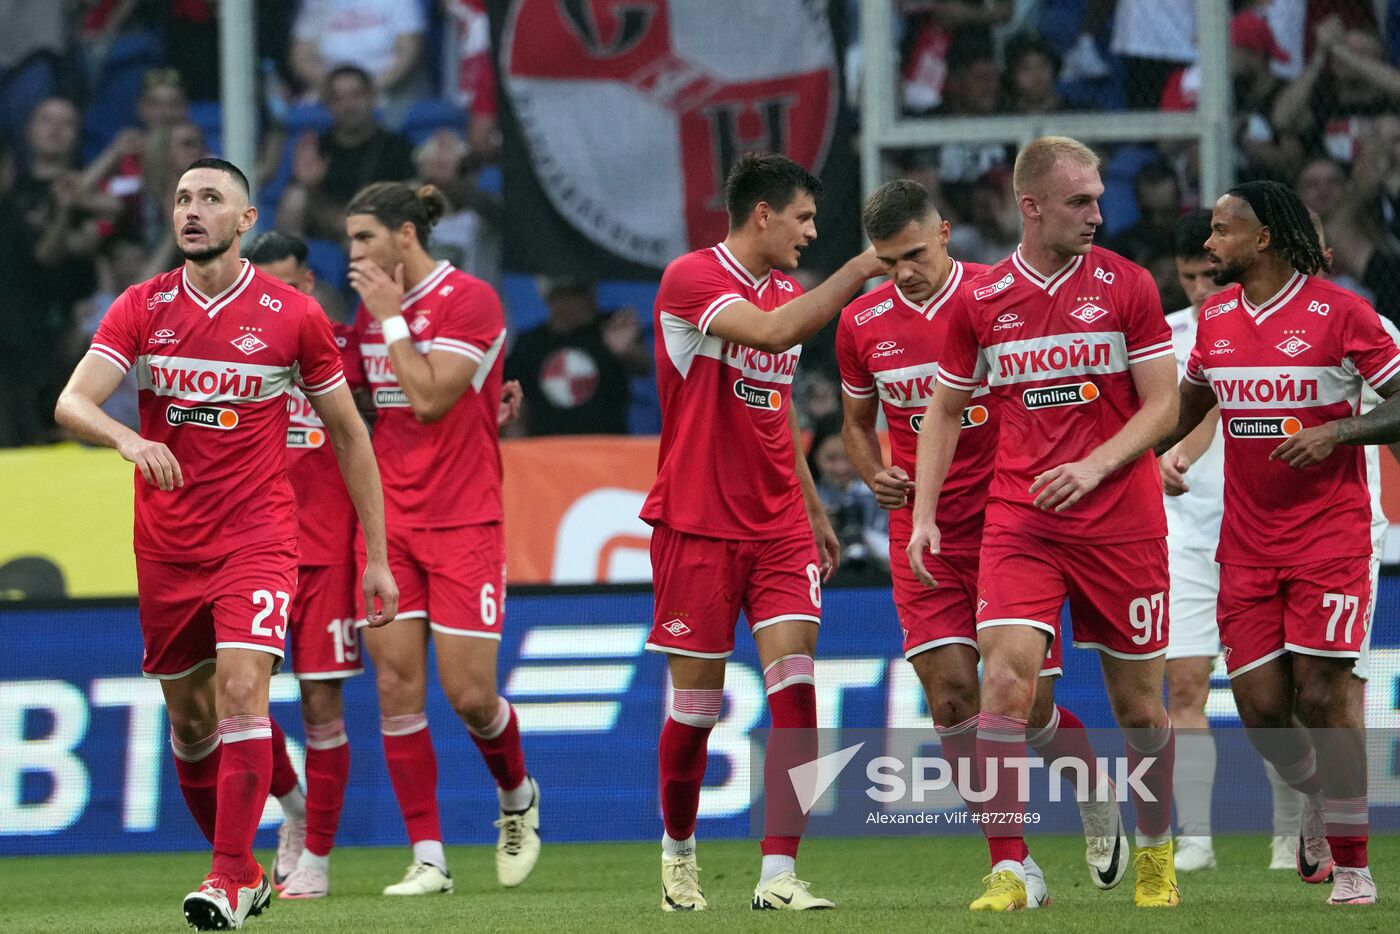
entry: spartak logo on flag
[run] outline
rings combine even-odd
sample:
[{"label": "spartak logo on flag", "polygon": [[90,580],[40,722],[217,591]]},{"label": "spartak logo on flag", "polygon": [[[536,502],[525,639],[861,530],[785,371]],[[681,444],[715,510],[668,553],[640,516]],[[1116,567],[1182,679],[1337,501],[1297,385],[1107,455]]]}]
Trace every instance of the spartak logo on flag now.
[{"label": "spartak logo on flag", "polygon": [[705,0],[519,0],[510,8],[501,39],[502,88],[513,106],[539,182],[556,211],[592,242],[635,263],[660,267],[682,253],[722,239],[727,229],[722,183],[731,165],[746,151],[781,152],[814,172],[824,165],[836,122],[838,85],[836,48],[825,4],[811,0],[774,0],[737,6]]}]

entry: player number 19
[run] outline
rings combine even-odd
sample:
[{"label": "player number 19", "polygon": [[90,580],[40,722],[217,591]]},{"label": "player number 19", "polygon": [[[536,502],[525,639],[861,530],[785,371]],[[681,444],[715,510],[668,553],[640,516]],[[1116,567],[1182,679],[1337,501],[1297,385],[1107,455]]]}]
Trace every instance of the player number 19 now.
[{"label": "player number 19", "polygon": [[1343,615],[1347,615],[1344,637],[1344,644],[1350,644],[1352,640],[1352,634],[1358,611],[1359,601],[1356,596],[1338,593],[1324,593],[1322,597],[1322,605],[1324,609],[1331,607],[1333,611],[1327,626],[1326,635],[1326,641],[1330,643],[1336,641],[1336,632]]},{"label": "player number 19", "polygon": [[1153,623],[1155,617],[1155,640],[1159,642],[1163,639],[1165,600],[1165,592],[1157,592],[1148,597],[1135,598],[1130,604],[1129,609],[1130,623],[1136,632],[1131,637],[1134,644],[1143,645],[1153,641]]},{"label": "player number 19", "polygon": [[350,618],[332,620],[327,626],[327,631],[331,636],[337,663],[356,662],[359,658],[360,644],[355,620]]}]

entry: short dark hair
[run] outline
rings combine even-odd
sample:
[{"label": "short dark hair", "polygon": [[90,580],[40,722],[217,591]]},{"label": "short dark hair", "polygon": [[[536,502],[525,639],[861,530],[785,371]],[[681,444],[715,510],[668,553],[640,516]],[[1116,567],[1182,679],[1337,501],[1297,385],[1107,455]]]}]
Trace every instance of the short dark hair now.
[{"label": "short dark hair", "polygon": [[1281,183],[1264,180],[1256,180],[1243,183],[1225,192],[1229,196],[1240,199],[1247,203],[1261,224],[1269,228],[1271,236],[1270,250],[1299,272],[1309,275],[1332,270],[1322,250],[1317,230],[1306,207],[1296,192]]},{"label": "short dark hair", "polygon": [[1204,244],[1211,235],[1211,222],[1212,212],[1208,209],[1197,209],[1188,212],[1177,219],[1173,234],[1174,257],[1185,260],[1204,258],[1207,254]]},{"label": "short dark hair", "polygon": [[1149,186],[1168,181],[1172,182],[1179,191],[1181,187],[1180,178],[1175,168],[1167,161],[1158,159],[1144,166],[1133,179],[1133,188],[1135,196],[1139,196],[1142,191]]},{"label": "short dark hair", "polygon": [[796,162],[780,154],[768,153],[749,153],[738,159],[730,170],[724,186],[724,193],[731,229],[741,227],[758,203],[766,202],[776,210],[782,211],[803,191],[817,198],[822,192],[822,181]]},{"label": "short dark hair", "polygon": [[366,87],[372,90],[374,86],[374,80],[371,74],[365,69],[357,65],[346,63],[335,67],[328,72],[324,83],[327,89],[334,80],[340,77],[349,76],[356,78]]},{"label": "short dark hair", "polygon": [[405,182],[377,182],[366,187],[357,193],[346,208],[346,217],[365,213],[372,216],[380,223],[393,231],[407,221],[414,224],[417,240],[426,250],[430,229],[448,210],[450,206],[446,198],[435,186],[428,184],[416,188]]},{"label": "short dark hair", "polygon": [[866,200],[862,209],[862,222],[868,238],[873,241],[886,239],[902,230],[911,222],[921,222],[937,211],[930,193],[921,183],[909,179],[899,179],[882,184]]},{"label": "short dark hair", "polygon": [[258,236],[248,248],[245,255],[255,265],[278,262],[290,258],[295,259],[297,266],[305,266],[309,253],[307,245],[302,238],[276,231],[269,231]]},{"label": "short dark hair", "polygon": [[1008,76],[1014,72],[1026,57],[1039,54],[1051,62],[1053,71],[1058,75],[1062,65],[1061,57],[1047,40],[1037,32],[1028,30],[1017,33],[1007,41],[1004,51]]},{"label": "short dark hair", "polygon": [[184,171],[188,172],[198,169],[216,169],[222,171],[231,177],[243,191],[247,197],[251,197],[251,187],[245,174],[234,164],[226,160],[215,157],[203,157],[192,162]]}]

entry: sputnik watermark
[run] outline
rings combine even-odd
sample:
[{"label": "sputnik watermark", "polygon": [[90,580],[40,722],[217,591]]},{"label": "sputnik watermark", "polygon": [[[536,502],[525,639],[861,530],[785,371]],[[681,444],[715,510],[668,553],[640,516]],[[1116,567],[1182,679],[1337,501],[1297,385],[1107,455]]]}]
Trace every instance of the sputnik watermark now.
[{"label": "sputnik watermark", "polygon": [[[985,785],[977,780],[977,763],[963,758],[955,763],[939,756],[916,756],[907,761],[895,756],[883,755],[868,759],[864,771],[869,784],[863,792],[868,799],[879,804],[911,803],[923,804],[951,788],[968,804],[990,803],[1001,792],[1004,770],[1014,772],[1016,803],[1032,801],[1033,777],[1043,782],[1048,802],[1064,801],[1064,786],[1069,783],[1075,803],[1101,802],[1106,800],[1152,802],[1157,800],[1143,780],[1157,759],[1147,755],[1132,763],[1125,757],[1095,757],[1093,769],[1083,758],[1061,757],[1048,762],[1032,755],[989,758]],[[862,749],[864,741],[787,769],[801,812],[807,815]],[[972,820],[966,811],[956,814],[943,814],[944,823],[966,823]]]}]

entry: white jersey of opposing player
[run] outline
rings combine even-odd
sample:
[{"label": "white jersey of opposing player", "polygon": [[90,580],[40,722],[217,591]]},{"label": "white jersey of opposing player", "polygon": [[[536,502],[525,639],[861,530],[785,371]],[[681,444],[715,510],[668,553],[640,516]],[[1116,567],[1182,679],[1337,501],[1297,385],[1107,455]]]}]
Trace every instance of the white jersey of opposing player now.
[{"label": "white jersey of opposing player", "polygon": [[[1214,551],[1218,545],[1223,514],[1224,468],[1224,446],[1221,440],[1221,429],[1218,425],[1208,448],[1185,476],[1190,491],[1182,495],[1165,497],[1169,547],[1173,550],[1184,548]],[[1195,308],[1189,307],[1165,316],[1172,331],[1172,339],[1179,380],[1184,374],[1196,339],[1197,325]]]},{"label": "white jersey of opposing player", "polygon": [[[1223,509],[1223,444],[1220,439],[1221,429],[1217,424],[1216,433],[1207,450],[1185,476],[1191,491],[1178,497],[1166,497],[1165,502],[1169,531],[1168,544],[1172,549],[1185,548],[1214,550],[1218,543]],[[1381,504],[1380,446],[1368,446],[1365,451],[1368,483],[1372,506],[1372,549],[1377,556],[1381,553],[1389,523]],[[1166,316],[1170,325],[1179,378],[1184,373],[1196,336],[1197,323],[1195,309],[1188,307]],[[1383,400],[1367,385],[1363,385],[1361,412],[1368,412]],[[1381,323],[1389,335],[1400,345],[1400,331],[1389,319],[1381,317]]]}]

